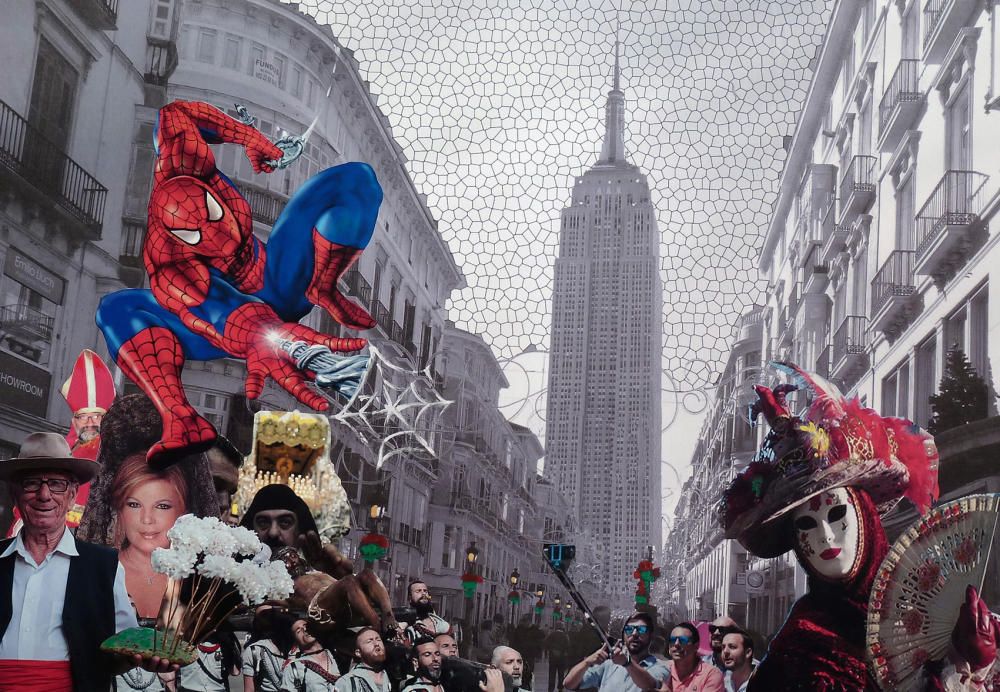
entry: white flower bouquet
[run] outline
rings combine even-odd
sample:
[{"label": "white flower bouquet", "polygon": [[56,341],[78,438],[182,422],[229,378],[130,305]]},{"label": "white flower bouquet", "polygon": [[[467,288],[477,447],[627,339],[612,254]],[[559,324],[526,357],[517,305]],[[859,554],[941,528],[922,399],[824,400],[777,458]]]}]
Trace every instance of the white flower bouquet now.
[{"label": "white flower bouquet", "polygon": [[203,640],[242,603],[253,605],[269,599],[283,599],[293,592],[293,583],[284,562],[271,560],[271,551],[248,528],[228,526],[215,517],[199,518],[189,514],[179,517],[167,534],[171,542],[170,548],[157,548],[152,555],[152,568],[170,579],[156,628],[134,628],[117,634],[102,643],[102,649],[126,655],[158,656],[182,664],[192,663],[197,657],[197,644]]}]

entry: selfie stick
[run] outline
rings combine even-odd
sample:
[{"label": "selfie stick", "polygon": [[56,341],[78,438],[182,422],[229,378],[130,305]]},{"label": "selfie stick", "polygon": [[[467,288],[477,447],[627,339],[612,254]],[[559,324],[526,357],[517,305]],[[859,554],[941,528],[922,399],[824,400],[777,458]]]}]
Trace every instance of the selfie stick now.
[{"label": "selfie stick", "polygon": [[563,558],[563,549],[573,546],[549,545],[543,549],[546,562],[566,589],[570,596],[584,615],[586,621],[598,635],[610,652],[614,647],[614,643],[596,620],[589,606],[565,571],[572,556]]}]

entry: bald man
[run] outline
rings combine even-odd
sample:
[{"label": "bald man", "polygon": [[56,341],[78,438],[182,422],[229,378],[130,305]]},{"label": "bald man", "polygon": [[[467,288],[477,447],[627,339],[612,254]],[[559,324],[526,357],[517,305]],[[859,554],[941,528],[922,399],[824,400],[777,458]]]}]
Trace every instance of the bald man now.
[{"label": "bald man", "polygon": [[702,660],[706,663],[713,665],[724,673],[726,669],[722,659],[723,644],[723,640],[726,635],[732,633],[742,632],[742,630],[734,619],[727,616],[720,616],[713,621],[709,626],[711,653],[703,655]]}]

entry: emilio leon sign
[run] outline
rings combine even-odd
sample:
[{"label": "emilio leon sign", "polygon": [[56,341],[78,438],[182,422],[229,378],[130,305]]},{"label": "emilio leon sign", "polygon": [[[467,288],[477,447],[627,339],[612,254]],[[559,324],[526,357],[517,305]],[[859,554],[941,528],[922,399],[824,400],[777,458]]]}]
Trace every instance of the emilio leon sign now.
[{"label": "emilio leon sign", "polygon": [[53,303],[62,304],[65,291],[65,280],[15,248],[9,247],[4,264],[4,273],[18,282],[40,294]]}]

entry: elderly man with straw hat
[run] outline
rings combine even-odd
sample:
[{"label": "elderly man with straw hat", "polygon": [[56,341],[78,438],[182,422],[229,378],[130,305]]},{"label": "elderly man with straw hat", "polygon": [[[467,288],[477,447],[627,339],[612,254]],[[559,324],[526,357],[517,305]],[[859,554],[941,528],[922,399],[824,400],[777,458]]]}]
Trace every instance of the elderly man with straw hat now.
[{"label": "elderly man with straw hat", "polygon": [[160,659],[118,659],[99,650],[102,641],[117,632],[138,625],[125,588],[125,578],[115,550],[76,540],[65,524],[66,513],[80,484],[91,480],[98,466],[92,461],[73,457],[65,439],[56,433],[32,433],[25,440],[17,457],[0,462],[0,479],[7,482],[24,524],[17,537],[0,542],[0,692],[11,690],[53,691],[60,690],[109,690],[113,673],[138,665],[159,673],[177,669]]}]

